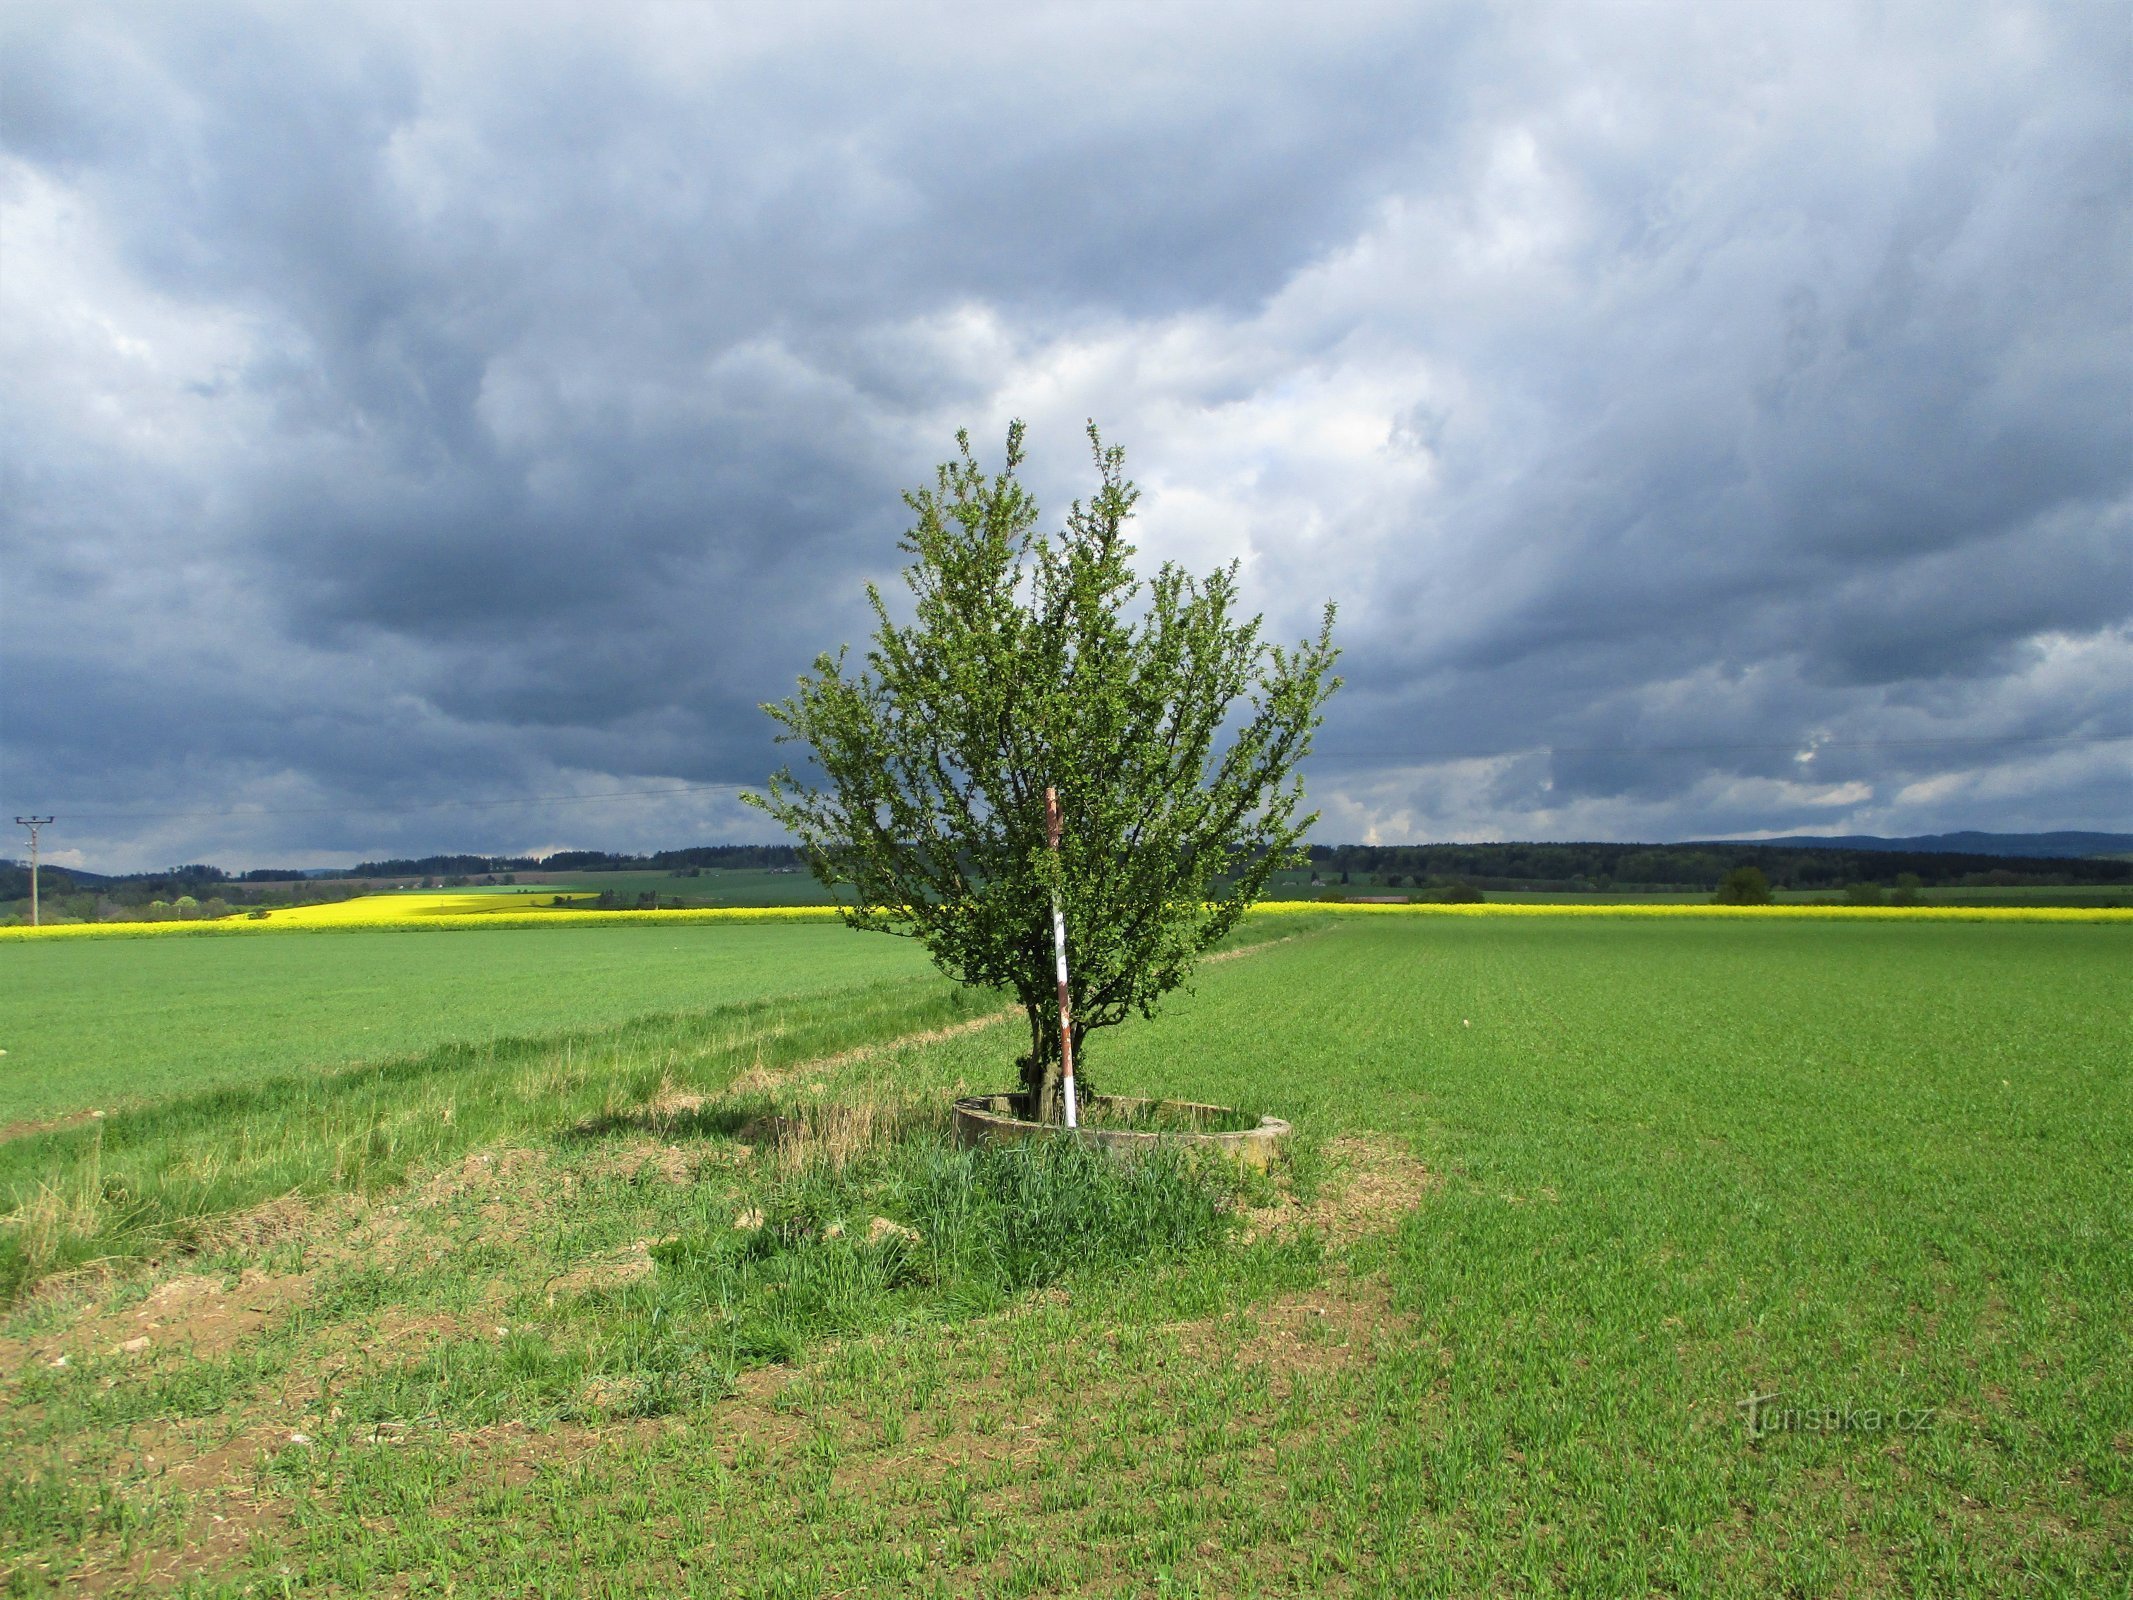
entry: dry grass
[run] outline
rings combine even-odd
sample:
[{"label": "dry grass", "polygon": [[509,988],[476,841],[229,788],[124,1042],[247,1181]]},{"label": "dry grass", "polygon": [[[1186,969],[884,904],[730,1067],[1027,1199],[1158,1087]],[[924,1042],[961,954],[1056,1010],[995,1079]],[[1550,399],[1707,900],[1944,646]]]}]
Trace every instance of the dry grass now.
[{"label": "dry grass", "polygon": [[57,1182],[40,1181],[24,1202],[0,1218],[0,1228],[12,1234],[22,1255],[40,1277],[75,1254],[75,1247],[94,1239],[105,1226],[101,1137],[95,1140],[86,1158]]},{"label": "dry grass", "polygon": [[943,1043],[1023,1018],[1024,1013],[1015,1006],[947,1026],[916,1032],[792,1066],[774,1069],[758,1066],[745,1071],[720,1098],[733,1099],[776,1092],[793,1083],[824,1077],[895,1052]]}]

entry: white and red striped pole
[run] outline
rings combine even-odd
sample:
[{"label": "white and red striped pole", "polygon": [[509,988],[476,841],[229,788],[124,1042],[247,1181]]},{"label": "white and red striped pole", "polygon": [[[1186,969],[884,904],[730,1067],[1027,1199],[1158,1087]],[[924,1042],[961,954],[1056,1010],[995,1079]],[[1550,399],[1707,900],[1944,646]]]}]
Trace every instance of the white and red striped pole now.
[{"label": "white and red striped pole", "polygon": [[[1056,889],[1051,903],[1061,1035],[1064,1123],[1069,1129],[1077,1126],[1071,1011],[1064,917]],[[1056,861],[1061,844],[1062,822],[1055,787],[1048,786],[1045,797],[1047,844]]]}]

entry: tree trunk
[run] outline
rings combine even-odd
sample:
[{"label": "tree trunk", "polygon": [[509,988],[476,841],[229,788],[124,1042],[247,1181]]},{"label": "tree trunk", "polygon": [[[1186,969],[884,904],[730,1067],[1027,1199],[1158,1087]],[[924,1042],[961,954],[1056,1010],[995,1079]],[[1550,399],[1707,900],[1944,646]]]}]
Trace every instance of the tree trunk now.
[{"label": "tree trunk", "polygon": [[1024,1115],[1032,1120],[1049,1123],[1063,1120],[1062,1093],[1062,1067],[1055,1000],[1048,997],[1041,1003],[1024,1002],[1031,1032],[1031,1051],[1019,1061]]}]

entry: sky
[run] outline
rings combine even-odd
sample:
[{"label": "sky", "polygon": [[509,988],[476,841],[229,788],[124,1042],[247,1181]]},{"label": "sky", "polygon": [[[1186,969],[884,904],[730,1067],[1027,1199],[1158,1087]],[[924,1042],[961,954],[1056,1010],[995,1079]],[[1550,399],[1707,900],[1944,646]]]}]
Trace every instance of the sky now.
[{"label": "sky", "polygon": [[1323,843],[2133,828],[2133,16],[2122,4],[1100,5],[131,5],[15,1],[0,29],[0,809],[56,815],[46,859],[94,868],[317,866],[438,851],[637,850],[777,837],[735,794],[782,759],[763,711],[822,650],[865,638],[865,583],[896,584],[903,503],[967,427],[988,462],[1018,417],[1049,526],[1092,484],[1084,423],[1127,450],[1141,563],[1240,564],[1244,596],[1277,638],[1300,638],[1333,600],[1344,678],[1305,772]]}]

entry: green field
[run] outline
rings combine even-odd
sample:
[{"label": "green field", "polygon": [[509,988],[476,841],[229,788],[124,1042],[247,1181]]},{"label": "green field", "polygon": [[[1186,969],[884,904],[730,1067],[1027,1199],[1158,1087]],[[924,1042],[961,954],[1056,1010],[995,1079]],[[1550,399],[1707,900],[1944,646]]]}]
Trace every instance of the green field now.
[{"label": "green field", "polygon": [[803,997],[871,980],[922,980],[932,966],[909,940],[854,939],[834,925],[484,930],[478,937],[358,930],[246,940],[187,938],[10,944],[0,955],[0,1126],[327,1065],[400,1056],[446,1043],[543,1034],[780,995]]},{"label": "green field", "polygon": [[[494,1039],[490,1024],[397,1043],[402,1059],[299,1072],[302,1007],[275,1023],[285,1054],[216,1057],[220,1092],[175,1096],[195,1034],[246,1008],[130,1034],[148,1100],[117,1117],[0,1144],[17,1285],[32,1245],[68,1276],[19,1297],[0,1330],[0,1564],[11,1592],[639,1594],[2127,1594],[2133,1554],[2133,963],[2119,926],[1330,917],[1262,926],[1158,1019],[1099,1036],[1087,1068],[1101,1087],[1274,1109],[1303,1130],[1295,1164],[1264,1183],[1171,1169],[1134,1176],[954,1155],[935,1142],[946,1097],[1008,1080],[1020,1024],[982,1024],[996,1002],[909,977],[904,945],[815,927],[690,930],[729,964],[683,1012],[651,981],[634,1015],[620,974],[598,991],[614,1005]],[[314,960],[313,1005],[335,1015],[334,947],[462,951],[459,984],[555,986],[555,941],[675,941],[670,929],[173,941],[228,965],[126,976],[156,944],[0,950],[11,1012],[92,1015],[98,994],[244,986],[254,962]],[[93,1035],[46,1028],[47,1105],[81,1104],[107,1066]],[[26,954],[112,962],[40,968],[33,1006],[16,978]]]},{"label": "green field", "polygon": [[554,872],[530,871],[516,874],[519,885],[551,886],[568,890],[607,891],[631,900],[642,894],[655,894],[663,905],[671,902],[687,907],[827,905],[833,897],[807,872],[782,872],[766,869],[704,869],[695,877],[679,876],[667,870]]}]

